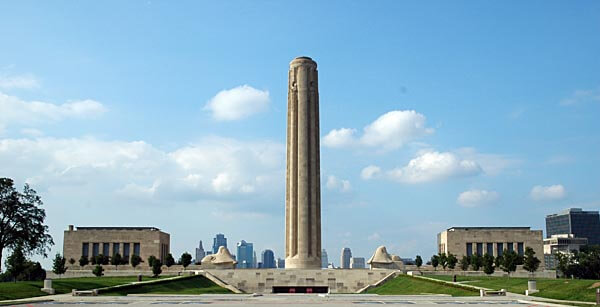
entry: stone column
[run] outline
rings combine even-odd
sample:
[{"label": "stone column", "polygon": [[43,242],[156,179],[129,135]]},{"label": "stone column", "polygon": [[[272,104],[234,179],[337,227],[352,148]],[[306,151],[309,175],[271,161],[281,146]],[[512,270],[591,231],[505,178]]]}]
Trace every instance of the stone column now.
[{"label": "stone column", "polygon": [[297,57],[290,64],[288,94],[286,192],[286,251],[285,268],[320,268],[321,264],[320,182],[319,133],[319,108],[317,64],[310,57]]}]

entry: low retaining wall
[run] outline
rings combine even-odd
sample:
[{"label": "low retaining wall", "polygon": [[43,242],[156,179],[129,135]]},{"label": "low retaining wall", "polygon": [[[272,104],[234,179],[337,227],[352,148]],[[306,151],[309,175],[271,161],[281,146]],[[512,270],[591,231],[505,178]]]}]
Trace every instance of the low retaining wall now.
[{"label": "low retaining wall", "polygon": [[[527,271],[518,271],[510,273],[510,277],[523,278],[548,278],[553,279],[557,278],[556,275],[556,271],[550,270],[544,270],[532,274]],[[437,270],[439,271],[422,271],[422,274],[427,275],[446,275],[453,276],[451,275],[464,276],[488,276],[482,271],[463,271],[459,270],[449,271]],[[506,272],[502,271],[496,271],[490,276],[499,277],[505,277],[509,276]]]},{"label": "low retaining wall", "polygon": [[[330,293],[355,293],[371,284],[375,284],[387,277],[390,273],[397,272],[393,270],[346,269],[244,269],[236,269],[234,270],[203,270],[211,274],[226,283],[246,293],[272,293],[273,286],[301,286],[328,287]],[[197,274],[201,274],[201,270]]]}]

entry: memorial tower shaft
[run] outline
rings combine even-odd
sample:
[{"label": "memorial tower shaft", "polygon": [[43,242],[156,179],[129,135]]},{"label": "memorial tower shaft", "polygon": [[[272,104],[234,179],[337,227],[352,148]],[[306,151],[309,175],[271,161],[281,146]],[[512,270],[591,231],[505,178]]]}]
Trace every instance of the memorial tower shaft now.
[{"label": "memorial tower shaft", "polygon": [[286,251],[285,268],[321,268],[321,223],[320,178],[319,104],[317,64],[309,57],[299,57],[290,62],[288,92],[287,133],[286,206]]}]

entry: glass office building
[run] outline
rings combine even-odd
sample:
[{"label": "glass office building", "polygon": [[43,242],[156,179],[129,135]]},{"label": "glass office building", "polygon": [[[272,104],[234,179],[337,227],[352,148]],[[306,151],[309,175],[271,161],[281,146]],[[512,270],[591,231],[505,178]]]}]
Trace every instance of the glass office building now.
[{"label": "glass office building", "polygon": [[552,235],[567,234],[571,234],[576,238],[587,238],[590,245],[600,245],[600,216],[598,211],[584,211],[580,208],[570,208],[560,213],[548,215],[546,218],[546,237],[551,239]]}]

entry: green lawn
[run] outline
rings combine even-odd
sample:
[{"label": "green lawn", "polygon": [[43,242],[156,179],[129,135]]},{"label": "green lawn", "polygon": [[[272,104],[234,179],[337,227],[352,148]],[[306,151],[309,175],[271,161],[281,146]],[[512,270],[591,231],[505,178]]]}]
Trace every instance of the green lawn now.
[{"label": "green lawn", "polygon": [[[65,278],[53,279],[53,287],[56,291],[56,294],[69,293],[72,289],[87,290],[130,283],[130,282],[137,281],[137,277],[133,276],[123,277],[92,277],[70,278]],[[0,282],[0,300],[7,300],[41,296],[48,295],[40,290],[43,286],[43,281],[34,281],[30,282]],[[145,276],[144,281],[151,278]],[[158,278],[164,278],[163,276]]]},{"label": "green lawn", "polygon": [[474,291],[465,289],[442,284],[436,282],[419,279],[405,275],[399,275],[399,276],[375,288],[369,289],[367,293],[386,295],[409,295],[432,294],[448,294],[454,296],[476,296],[480,294],[476,291]]},{"label": "green lawn", "polygon": [[220,287],[205,277],[198,275],[187,278],[183,278],[179,280],[166,281],[161,283],[145,285],[133,286],[122,289],[117,289],[105,292],[101,292],[101,295],[112,295],[114,296],[132,294],[186,294],[190,295],[209,294],[223,294],[232,293],[230,290]]},{"label": "green lawn", "polygon": [[[600,280],[588,280],[552,279],[536,278],[538,292],[534,296],[556,299],[595,302],[595,295],[596,288],[600,286]],[[528,278],[518,278],[478,276],[457,276],[457,282],[470,281],[466,284],[493,289],[505,289],[510,292],[524,294],[527,287]],[[450,281],[452,280],[452,276],[438,275],[427,275],[427,277]]]}]

